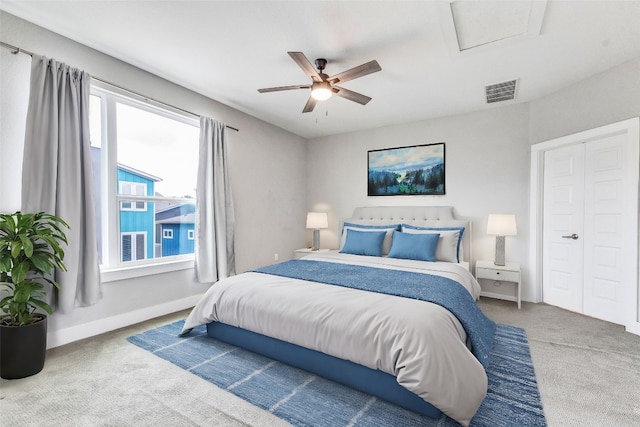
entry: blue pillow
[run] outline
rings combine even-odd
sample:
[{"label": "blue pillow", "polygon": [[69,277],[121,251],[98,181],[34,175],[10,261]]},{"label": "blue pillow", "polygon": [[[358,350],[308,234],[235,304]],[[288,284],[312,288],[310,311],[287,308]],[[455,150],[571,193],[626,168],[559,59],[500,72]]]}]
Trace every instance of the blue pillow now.
[{"label": "blue pillow", "polygon": [[386,233],[385,231],[376,232],[364,231],[359,231],[351,229],[347,229],[345,243],[340,252],[349,254],[373,256],[382,256],[382,246]]},{"label": "blue pillow", "polygon": [[392,246],[388,256],[391,258],[400,258],[436,262],[435,254],[440,235],[438,234],[416,234],[404,233],[396,231],[394,233]]},{"label": "blue pillow", "polygon": [[440,248],[443,256],[438,261],[460,262],[461,255],[460,250],[462,242],[463,235],[465,231],[465,227],[426,227],[416,226],[405,224],[401,224],[401,231],[412,232],[406,230],[415,230],[414,232],[426,231],[431,232],[435,232],[442,231],[446,233],[440,233],[444,236],[448,232],[458,231],[457,244],[455,248],[455,253],[450,255],[448,252],[448,248]]},{"label": "blue pillow", "polygon": [[345,231],[348,229],[353,229],[365,231],[386,231],[387,233],[383,242],[382,253],[383,255],[387,255],[390,250],[393,233],[396,230],[400,231],[400,224],[374,225],[364,225],[346,222],[343,223],[340,247],[341,250],[344,245],[346,239],[346,235]]}]

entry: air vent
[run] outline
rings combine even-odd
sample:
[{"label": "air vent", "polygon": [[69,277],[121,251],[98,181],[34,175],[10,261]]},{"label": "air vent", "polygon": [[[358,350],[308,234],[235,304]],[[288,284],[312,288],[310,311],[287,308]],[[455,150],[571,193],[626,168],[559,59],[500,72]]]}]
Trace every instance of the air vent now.
[{"label": "air vent", "polygon": [[517,80],[509,81],[491,85],[485,87],[486,97],[487,103],[492,103],[510,100],[514,99],[516,90]]}]

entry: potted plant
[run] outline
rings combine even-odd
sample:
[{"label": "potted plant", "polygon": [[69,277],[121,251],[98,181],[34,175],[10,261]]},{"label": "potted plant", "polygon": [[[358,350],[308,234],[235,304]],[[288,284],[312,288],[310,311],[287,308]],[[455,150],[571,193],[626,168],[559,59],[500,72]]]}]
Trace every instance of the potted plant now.
[{"label": "potted plant", "polygon": [[66,271],[63,261],[65,253],[60,245],[68,243],[64,230],[69,228],[68,224],[60,218],[44,212],[34,213],[22,213],[18,211],[12,214],[0,214],[0,377],[7,379],[23,378],[40,372],[44,365],[46,350],[46,337],[47,315],[53,313],[51,308],[44,300],[46,293],[43,284],[48,283],[59,289],[59,284],[51,278],[54,268]]}]

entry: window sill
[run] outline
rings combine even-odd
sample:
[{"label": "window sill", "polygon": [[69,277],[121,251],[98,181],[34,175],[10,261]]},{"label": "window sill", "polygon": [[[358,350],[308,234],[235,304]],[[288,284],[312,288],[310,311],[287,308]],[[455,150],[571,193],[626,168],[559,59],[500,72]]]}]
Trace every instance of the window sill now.
[{"label": "window sill", "polygon": [[193,269],[194,267],[194,258],[182,259],[153,264],[129,266],[125,267],[120,267],[105,269],[101,269],[101,282],[104,283],[158,274],[182,270]]}]

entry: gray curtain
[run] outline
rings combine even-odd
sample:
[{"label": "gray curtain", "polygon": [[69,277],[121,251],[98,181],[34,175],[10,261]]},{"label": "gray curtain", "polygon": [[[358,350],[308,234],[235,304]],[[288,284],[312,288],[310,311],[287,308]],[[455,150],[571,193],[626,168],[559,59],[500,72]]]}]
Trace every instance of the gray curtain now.
[{"label": "gray curtain", "polygon": [[23,164],[22,189],[22,212],[44,211],[60,217],[71,226],[67,233],[68,243],[64,260],[67,272],[55,271],[55,280],[61,285],[59,290],[51,293],[51,302],[63,313],[71,312],[75,306],[87,306],[97,302],[102,298],[97,245],[89,130],[89,75],[82,71],[43,57],[34,55],[32,61]]},{"label": "gray curtain", "polygon": [[234,229],[234,212],[227,165],[227,152],[225,140],[225,124],[206,117],[200,117],[199,162],[197,182],[197,196],[195,256],[195,271],[196,279],[201,283],[212,283],[229,276],[235,274]]}]

